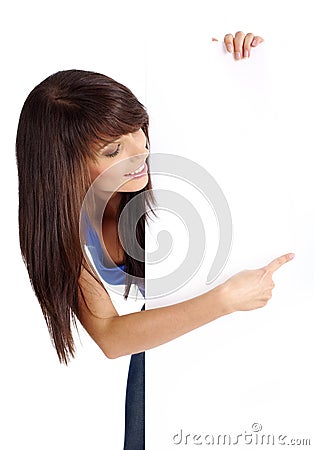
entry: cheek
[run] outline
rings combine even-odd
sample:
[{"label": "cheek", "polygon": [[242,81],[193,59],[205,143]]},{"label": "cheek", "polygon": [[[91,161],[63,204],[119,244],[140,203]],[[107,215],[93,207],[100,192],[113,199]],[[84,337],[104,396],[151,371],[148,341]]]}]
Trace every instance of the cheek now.
[{"label": "cheek", "polygon": [[113,192],[120,189],[120,187],[124,185],[126,181],[124,174],[126,173],[125,162],[126,161],[122,160],[117,163],[108,164],[102,163],[89,163],[88,167],[92,183],[97,179],[96,185],[93,185],[95,189],[103,190]]},{"label": "cheek", "polygon": [[92,182],[94,182],[98,176],[111,166],[109,165],[111,164],[97,163],[90,163],[88,166],[89,171]]},{"label": "cheek", "polygon": [[94,182],[97,177],[98,177],[101,172],[101,171],[98,165],[92,164],[93,165],[89,165],[89,171],[92,182]]}]

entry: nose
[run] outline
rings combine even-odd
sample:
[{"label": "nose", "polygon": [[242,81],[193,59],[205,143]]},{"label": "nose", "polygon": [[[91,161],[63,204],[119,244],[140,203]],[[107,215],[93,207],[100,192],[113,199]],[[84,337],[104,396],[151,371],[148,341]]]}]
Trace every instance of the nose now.
[{"label": "nose", "polygon": [[140,152],[136,151],[138,152],[134,152],[134,155],[130,157],[129,156],[129,160],[130,164],[134,164],[135,165],[139,163],[140,164],[144,162],[147,158],[149,155],[149,151],[144,152]]},{"label": "nose", "polygon": [[143,163],[147,158],[149,155],[149,149],[145,145],[144,150],[142,146],[137,143],[133,141],[131,145],[131,147],[129,155],[129,162],[134,165]]}]

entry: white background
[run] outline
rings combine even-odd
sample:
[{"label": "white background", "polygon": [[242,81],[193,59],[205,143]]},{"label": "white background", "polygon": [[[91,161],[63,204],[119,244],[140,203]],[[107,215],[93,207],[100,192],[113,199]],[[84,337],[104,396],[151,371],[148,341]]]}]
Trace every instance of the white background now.
[{"label": "white background", "polygon": [[[296,258],[273,276],[276,284],[271,302],[263,310],[229,315],[146,354],[147,450],[175,448],[171,437],[181,429],[192,434],[250,432],[252,423],[261,422],[265,433],[286,434],[290,437],[313,437],[312,341],[313,293],[313,189],[311,155],[313,148],[312,123],[313,81],[310,1],[299,2],[197,1],[190,2],[168,1],[92,2],[11,2],[2,12],[1,128],[2,132],[1,231],[3,254],[1,270],[2,292],[1,330],[2,358],[1,389],[1,446],[7,450],[26,448],[122,449],[124,396],[128,356],[109,362],[80,326],[82,347],[77,337],[77,358],[67,367],[60,366],[37,301],[33,293],[19,252],[17,218],[17,179],[14,150],[17,122],[22,105],[30,89],[56,70],[74,68],[99,71],[127,85],[148,108],[151,120],[152,151],[180,154],[206,167],[222,188],[232,211],[234,239],[230,258],[217,284],[242,269],[260,267],[281,254],[294,251]],[[222,50],[221,42],[225,33],[240,30],[264,36],[266,42],[253,51],[249,61],[236,62]],[[203,267],[192,283],[177,294],[183,301],[203,291],[208,267]],[[215,243],[215,223],[210,223]],[[218,44],[211,41],[213,35],[219,39]]]}]

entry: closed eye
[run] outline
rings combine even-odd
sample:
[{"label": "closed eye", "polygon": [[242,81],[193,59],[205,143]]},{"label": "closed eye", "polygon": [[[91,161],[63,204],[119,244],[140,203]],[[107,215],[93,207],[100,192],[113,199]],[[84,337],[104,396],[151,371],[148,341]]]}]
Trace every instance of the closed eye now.
[{"label": "closed eye", "polygon": [[114,152],[109,154],[105,154],[106,157],[115,157],[117,154],[118,156],[118,154],[120,150],[120,145],[121,145],[120,143],[117,147],[117,148]]}]

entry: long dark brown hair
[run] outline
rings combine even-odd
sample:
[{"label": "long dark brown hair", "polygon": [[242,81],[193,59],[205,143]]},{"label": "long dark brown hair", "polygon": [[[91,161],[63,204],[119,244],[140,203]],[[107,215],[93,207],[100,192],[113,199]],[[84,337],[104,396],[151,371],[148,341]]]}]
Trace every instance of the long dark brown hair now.
[{"label": "long dark brown hair", "polygon": [[[19,231],[21,252],[35,293],[38,299],[54,346],[60,363],[68,364],[70,356],[74,357],[75,347],[71,329],[71,319],[77,330],[76,318],[78,311],[79,280],[82,264],[90,271],[84,261],[79,234],[80,212],[84,197],[91,184],[87,163],[95,160],[95,144],[106,144],[124,135],[142,128],[149,144],[149,118],[145,108],[127,87],[102,74],[79,70],[68,70],[55,73],[44,80],[31,91],[22,108],[17,131],[16,151],[19,185]],[[156,201],[151,191],[152,186],[150,176],[148,183],[140,192],[123,192],[119,212],[133,197],[139,210],[144,212],[137,224],[132,224],[129,219],[121,224],[121,239],[131,241],[135,238],[129,230],[136,230],[136,237],[140,246],[145,250],[145,223],[147,219],[145,204],[154,213],[152,208]],[[126,289],[124,295],[127,299],[133,276],[145,278],[145,262],[136,260],[125,252]],[[137,196],[141,191],[146,194]]]}]

